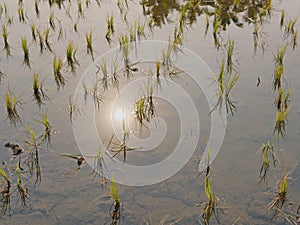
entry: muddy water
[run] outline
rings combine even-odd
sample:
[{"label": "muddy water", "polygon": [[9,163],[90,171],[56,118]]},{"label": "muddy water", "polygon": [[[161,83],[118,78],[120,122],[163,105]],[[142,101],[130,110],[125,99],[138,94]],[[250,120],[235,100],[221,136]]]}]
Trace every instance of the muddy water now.
[{"label": "muddy water", "polygon": [[[24,2],[26,12],[26,23],[19,22],[17,10],[18,2],[6,1],[8,15],[13,18],[13,24],[7,25],[8,41],[11,46],[11,57],[6,57],[5,50],[1,50],[0,69],[5,76],[1,79],[0,90],[0,117],[1,121],[0,132],[0,159],[15,167],[17,161],[3,145],[8,141],[19,142],[23,147],[29,123],[38,135],[44,128],[36,121],[45,112],[55,130],[52,136],[52,142],[48,149],[42,144],[39,156],[42,180],[38,186],[34,187],[35,175],[30,175],[24,165],[23,184],[29,189],[30,195],[26,202],[28,207],[23,208],[16,190],[16,171],[11,169],[13,188],[11,199],[11,217],[6,213],[0,220],[0,224],[111,224],[110,211],[113,202],[110,197],[108,186],[98,178],[93,177],[91,168],[85,163],[75,175],[76,161],[60,154],[80,154],[73,132],[68,110],[68,101],[84,73],[92,62],[92,57],[86,53],[85,33],[92,30],[95,59],[109,50],[118,47],[120,34],[128,32],[130,26],[136,21],[147,24],[150,19],[154,19],[153,32],[146,26],[144,39],[151,39],[168,41],[180,16],[180,4],[172,1],[163,1],[155,5],[155,1],[150,1],[146,4],[144,13],[141,3],[137,1],[128,2],[130,8],[124,21],[126,7],[124,2],[124,14],[121,16],[116,2],[104,1],[99,5],[93,0],[88,8],[82,0],[84,18],[78,17],[78,7],[77,2],[62,1],[61,10],[57,0],[50,9],[49,1],[39,1],[40,11],[40,19],[35,15],[33,0]],[[300,68],[299,60],[300,52],[298,46],[294,49],[289,44],[284,60],[285,68],[283,86],[290,89],[290,107],[285,133],[285,139],[280,138],[275,147],[278,164],[276,168],[271,167],[268,173],[268,185],[263,183],[259,184],[260,156],[261,145],[274,138],[275,113],[273,83],[274,60],[277,49],[291,40],[284,35],[284,27],[280,29],[281,10],[285,9],[286,21],[297,18],[300,12],[300,3],[295,0],[284,1],[274,1],[269,15],[262,17],[263,21],[259,26],[258,46],[255,53],[253,43],[253,12],[261,10],[261,3],[251,7],[250,1],[242,1],[235,15],[226,12],[232,9],[232,0],[224,4],[220,13],[224,27],[219,36],[221,47],[215,48],[213,34],[213,17],[214,3],[203,3],[199,9],[188,11],[184,32],[183,46],[192,50],[204,60],[215,74],[219,73],[221,61],[226,56],[225,45],[228,39],[235,40],[233,59],[234,69],[240,73],[240,78],[230,95],[236,103],[237,109],[233,116],[229,114],[227,130],[221,150],[212,166],[213,187],[217,196],[221,199],[219,205],[225,212],[218,215],[221,224],[281,224],[288,223],[281,218],[271,222],[272,212],[268,210],[268,205],[277,190],[275,185],[282,174],[283,163],[287,170],[298,164],[300,159],[299,146],[299,126],[300,106],[299,93],[300,79],[298,75]],[[157,184],[144,187],[119,186],[119,195],[123,204],[123,209],[120,224],[144,224],[152,218],[152,224],[157,224],[166,217],[166,225],[180,219],[179,224],[199,224],[204,223],[202,219],[202,206],[195,206],[207,200],[203,188],[203,175],[199,177],[198,164],[210,131],[210,121],[208,104],[201,91],[184,72],[173,80],[186,89],[197,107],[201,125],[200,137],[196,151],[185,167],[169,179]],[[161,160],[171,153],[178,140],[180,123],[176,109],[169,103],[161,99],[157,99],[157,114],[164,118],[169,130],[163,143],[145,157],[142,152],[128,152],[127,161],[134,165],[147,165]],[[70,40],[78,47],[77,57],[80,64],[76,70],[76,74],[70,73],[65,61],[62,72],[67,79],[66,86],[58,88],[54,82],[52,63],[54,55],[65,59],[65,50]],[[96,116],[97,127],[100,139],[107,140],[112,136],[112,128],[106,125],[110,118],[104,110],[112,104],[114,95],[107,94],[106,99]],[[8,88],[16,95],[19,102],[18,109],[22,122],[15,127],[9,123],[5,106],[5,93]],[[33,22],[44,36],[47,26],[50,30],[49,40],[53,53],[46,49],[40,55],[38,42],[32,42],[30,26]],[[295,213],[299,204],[299,182],[300,168],[296,167],[289,184],[288,199],[294,203],[289,210]],[[49,98],[40,109],[33,96],[32,85],[34,73],[39,73],[40,79],[45,78],[44,86],[45,92]],[[105,38],[107,14],[113,15],[115,32],[110,47]],[[31,69],[23,65],[23,54],[20,39],[26,35],[29,45]],[[140,72],[151,67],[154,72],[155,63],[140,63],[136,65]],[[55,14],[55,31],[50,26],[48,20],[52,10]],[[140,138],[148,137],[150,132],[145,125],[142,134],[136,134]],[[204,10],[207,10],[210,23],[207,34],[205,34],[206,20]],[[130,81],[121,77],[120,91]],[[7,24],[7,17],[3,11],[1,18],[1,25]],[[63,33],[61,39],[57,40],[60,27],[58,20],[61,24]],[[146,75],[142,73],[133,74],[135,80]],[[138,130],[137,124],[132,120],[133,130]],[[79,110],[76,115],[84,115],[84,111]],[[78,32],[74,32],[74,24],[77,24]],[[216,220],[212,217],[211,224],[216,224]],[[257,88],[257,81],[258,76],[261,81]],[[295,28],[299,29],[298,21]]]}]

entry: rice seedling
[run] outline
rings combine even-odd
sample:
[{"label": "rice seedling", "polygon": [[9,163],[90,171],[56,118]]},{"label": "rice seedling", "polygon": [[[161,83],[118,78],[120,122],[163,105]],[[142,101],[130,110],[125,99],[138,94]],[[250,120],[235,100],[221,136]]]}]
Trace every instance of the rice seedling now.
[{"label": "rice seedling", "polygon": [[274,143],[271,144],[269,140],[268,140],[267,144],[263,143],[262,145],[261,156],[261,162],[260,177],[260,182],[265,181],[263,182],[267,183],[267,174],[269,170],[271,161],[273,162],[273,166],[276,167],[276,159],[274,151]]},{"label": "rice seedling", "polygon": [[44,129],[44,131],[38,137],[39,140],[40,138],[41,143],[45,143],[47,146],[51,145],[51,137],[53,133],[54,132],[53,127],[50,123],[48,119],[47,114],[43,114],[42,117],[43,118],[39,120],[35,120],[39,123],[43,125]]},{"label": "rice seedling", "polygon": [[118,188],[114,180],[114,175],[112,175],[110,187],[111,196],[114,202],[113,203],[109,211],[111,218],[112,221],[111,222],[112,225],[117,225],[121,217],[122,206],[118,191]]},{"label": "rice seedling", "polygon": [[30,68],[31,68],[29,56],[29,50],[26,37],[24,36],[21,40],[21,44],[23,51],[24,55],[23,64],[24,64]]},{"label": "rice seedling", "polygon": [[103,58],[102,63],[100,69],[101,69],[102,75],[103,75],[101,80],[104,91],[108,89],[109,74],[108,74],[106,62],[106,58]]},{"label": "rice seedling", "polygon": [[26,199],[29,195],[28,189],[27,188],[23,186],[21,179],[21,158],[19,158],[19,162],[16,171],[17,169],[17,183],[18,191],[22,204],[23,208],[24,207],[28,206],[26,204]]},{"label": "rice seedling", "polygon": [[86,0],[85,3],[87,8],[89,8],[90,4],[91,4],[91,0]]},{"label": "rice seedling", "polygon": [[43,52],[45,48],[44,40],[42,35],[40,31],[41,30],[37,30],[38,39],[39,39],[40,54],[43,54]]},{"label": "rice seedling", "polygon": [[107,29],[105,37],[109,44],[111,43],[111,35],[114,34],[114,18],[113,16],[109,16],[108,14],[107,19]]},{"label": "rice seedling", "polygon": [[294,50],[297,46],[298,32],[298,30],[297,30],[293,33],[293,37],[292,44]]},{"label": "rice seedling", "polygon": [[39,146],[37,142],[37,138],[34,131],[31,127],[32,126],[28,125],[29,138],[28,136],[25,141],[27,143],[29,151],[30,151],[29,156],[27,160],[27,164],[29,169],[29,171],[32,175],[34,170],[35,170],[36,179],[35,182],[35,186],[41,183],[41,171],[39,163]]},{"label": "rice seedling", "polygon": [[287,196],[288,192],[290,175],[291,175],[294,170],[294,168],[290,169],[287,173],[285,168],[283,164],[283,173],[280,179],[277,183],[276,185],[277,185],[278,190],[272,200],[269,204],[269,210],[274,210],[274,213],[271,219],[271,220],[275,220],[280,212],[278,211],[289,205],[289,201]]},{"label": "rice seedling", "polygon": [[118,67],[117,58],[116,58],[113,63],[112,66],[112,70],[111,81],[113,88],[115,88],[119,89],[119,82]]},{"label": "rice seedling", "polygon": [[39,80],[39,76],[36,72],[33,77],[33,94],[36,100],[39,107],[42,107],[40,106],[44,103],[43,101],[47,99],[49,98],[45,95],[43,88],[43,85],[45,78],[40,82]]},{"label": "rice seedling", "polygon": [[154,22],[153,18],[150,18],[148,21],[148,26],[151,32],[153,32]]},{"label": "rice seedling", "polygon": [[236,9],[237,9],[237,7],[240,2],[240,0],[234,0],[233,3],[233,8]]},{"label": "rice seedling", "polygon": [[40,15],[39,4],[39,0],[35,0],[34,3],[35,12],[37,17],[38,19]]},{"label": "rice seedling", "polygon": [[33,22],[30,26],[31,30],[31,35],[34,43],[35,41],[36,43],[36,30],[35,25]]},{"label": "rice seedling", "polygon": [[78,32],[78,23],[74,23],[73,28],[75,32]]},{"label": "rice seedling", "polygon": [[139,40],[142,36],[145,37],[145,23],[142,24],[140,21],[138,21],[137,26],[137,33]]},{"label": "rice seedling", "polygon": [[57,59],[55,55],[54,57],[53,61],[53,65],[54,77],[58,88],[65,85],[65,79],[61,72],[62,67],[63,63],[62,59],[60,58]]},{"label": "rice seedling", "polygon": [[205,14],[206,24],[205,30],[205,34],[207,34],[210,24],[208,12],[206,10]]},{"label": "rice seedling", "polygon": [[19,21],[25,23],[26,22],[25,17],[26,19],[25,12],[25,11],[22,5],[20,7],[19,5],[18,12]]},{"label": "rice seedling", "polygon": [[137,24],[135,20],[134,22],[131,26],[130,24],[129,31],[129,38],[130,42],[136,42],[137,30]]},{"label": "rice seedling", "polygon": [[75,64],[79,65],[79,64],[76,58],[76,54],[78,50],[78,47],[74,48],[73,43],[74,42],[69,42],[68,47],[67,45],[66,53],[67,63],[70,68],[71,68],[71,72],[74,73],[76,68],[75,69]]},{"label": "rice seedling", "polygon": [[89,92],[86,84],[84,80],[82,84],[83,84],[84,95],[84,99],[86,103],[87,99]]},{"label": "rice seedling", "polygon": [[78,15],[78,18],[84,18],[84,14],[82,6],[82,1],[81,0],[77,0]]},{"label": "rice seedling", "polygon": [[85,34],[86,40],[87,53],[91,55],[93,62],[94,60],[93,52],[93,48],[92,41],[93,41],[92,36],[92,30],[90,30],[90,32]]},{"label": "rice seedling", "polygon": [[52,52],[52,50],[49,40],[50,29],[48,28],[46,28],[45,33],[45,37],[44,42],[49,51]]},{"label": "rice seedling", "polygon": [[53,30],[54,32],[55,30],[55,26],[56,28],[54,20],[54,14],[53,10],[50,14],[48,22],[50,26]]},{"label": "rice seedling", "polygon": [[[2,187],[0,193],[1,197],[1,201],[2,205],[1,206],[2,212],[0,216],[0,217],[8,213],[8,215],[10,215],[10,211],[11,207],[10,207],[11,189],[11,182],[9,177],[3,167],[0,164],[0,175],[2,179],[1,178],[1,183]],[[3,178],[4,182],[2,182],[2,180]]]},{"label": "rice seedling", "polygon": [[156,67],[156,76],[159,77],[160,75],[161,61],[157,60],[156,61],[155,63]]},{"label": "rice seedling", "polygon": [[8,42],[8,33],[7,28],[5,24],[3,24],[2,27],[2,35],[4,43],[4,48],[6,52],[6,55],[7,57],[11,55],[10,46]]},{"label": "rice seedling", "polygon": [[281,14],[280,24],[280,28],[282,28],[284,24],[285,18],[285,13],[284,9],[282,9]]},{"label": "rice seedling", "polygon": [[92,91],[91,91],[93,98],[95,107],[98,109],[99,109],[100,105],[101,101],[102,103],[104,99],[104,96],[100,93],[98,89],[99,89],[99,78],[97,74],[96,76],[96,80],[92,88]]},{"label": "rice seedling", "polygon": [[9,88],[6,92],[6,108],[8,116],[8,119],[11,121],[9,122],[15,126],[16,126],[17,123],[21,123],[21,119],[18,113],[17,108],[17,104],[18,104],[16,96],[11,93],[10,89]]},{"label": "rice seedling", "polygon": [[113,16],[108,16],[107,19],[107,29],[109,29],[112,33],[113,35],[114,33],[114,16],[112,15]]},{"label": "rice seedling", "polygon": [[226,51],[227,53],[227,72],[230,73],[232,72],[233,66],[232,58],[234,49],[234,40],[228,40],[227,45]]}]

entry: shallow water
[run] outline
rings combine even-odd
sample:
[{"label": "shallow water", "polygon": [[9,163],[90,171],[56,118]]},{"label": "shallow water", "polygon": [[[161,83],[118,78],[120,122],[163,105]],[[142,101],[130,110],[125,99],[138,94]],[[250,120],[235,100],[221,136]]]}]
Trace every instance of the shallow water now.
[{"label": "shallow water", "polygon": [[[87,54],[85,34],[92,30],[95,61],[101,64],[100,57],[108,51],[119,47],[119,35],[126,33],[135,21],[147,24],[150,18],[154,19],[153,32],[146,24],[144,40],[158,40],[167,41],[173,37],[174,26],[178,23],[181,9],[180,4],[173,1],[161,1],[161,6],[155,1],[147,1],[144,15],[142,4],[137,1],[128,1],[127,24],[120,13],[116,2],[102,1],[100,6],[93,0],[87,9],[86,2],[82,1],[84,18],[79,18],[77,2],[61,1],[63,6],[59,9],[57,0],[51,8],[48,1],[39,1],[40,10],[40,19],[36,15],[34,9],[34,1],[24,1],[24,7],[27,12],[26,23],[19,22],[17,11],[18,1],[6,1],[7,12],[13,19],[13,24],[7,25],[8,41],[11,46],[11,56],[7,57],[4,48],[0,53],[0,69],[4,75],[0,84],[0,159],[13,166],[17,165],[18,158],[14,159],[4,144],[9,141],[17,142],[24,146],[29,123],[38,135],[44,129],[36,120],[46,113],[55,131],[52,136],[52,142],[48,149],[42,144],[39,151],[39,159],[41,170],[41,183],[35,187],[35,174],[30,175],[25,164],[21,182],[29,189],[30,195],[27,201],[27,207],[23,208],[17,191],[15,167],[11,168],[11,177],[13,184],[11,198],[11,217],[7,212],[0,220],[0,224],[111,224],[110,211],[113,201],[110,196],[109,184],[105,184],[101,178],[91,175],[92,170],[86,162],[76,172],[77,166],[76,161],[61,154],[81,154],[73,132],[74,119],[87,117],[94,119],[99,138],[106,147],[113,132],[110,109],[119,91],[111,88],[105,92],[105,98],[95,115],[87,114],[95,109],[90,95],[89,99],[93,107],[87,108],[78,98],[75,102],[77,109],[71,123],[68,108],[69,96],[75,96],[75,87],[82,87],[81,80],[93,61],[91,56]],[[226,13],[233,10],[233,1],[226,1],[220,11],[222,22],[227,24],[218,36],[221,46],[216,49],[213,36],[213,1],[204,1],[196,12],[189,10],[185,21],[182,47],[191,50],[206,62],[214,74],[218,75],[222,59],[226,56],[226,44],[229,39],[234,40],[233,67],[241,75],[230,96],[237,104],[235,115],[228,114],[226,132],[221,149],[211,166],[214,192],[221,199],[220,204],[224,212],[219,214],[218,218],[221,224],[289,224],[280,216],[274,221],[270,221],[273,211],[268,210],[268,206],[277,190],[276,184],[283,172],[283,164],[288,170],[296,166],[289,183],[288,198],[292,203],[289,213],[296,213],[300,197],[298,177],[300,173],[298,164],[300,160],[299,143],[299,127],[300,103],[298,92],[300,81],[299,47],[293,48],[289,42],[284,59],[284,77],[282,85],[285,89],[290,88],[290,109],[284,137],[275,143],[275,151],[278,162],[276,169],[271,166],[268,172],[268,184],[259,183],[260,153],[262,144],[274,139],[275,111],[274,101],[277,95],[273,88],[273,75],[276,50],[293,39],[284,37],[284,27],[280,29],[281,10],[285,9],[286,21],[297,18],[300,12],[300,2],[293,0],[274,1],[269,15],[263,16],[263,22],[259,24],[258,46],[255,53],[253,43],[253,10],[261,11],[261,4],[249,8],[250,1],[242,1],[239,6],[236,15]],[[161,78],[179,85],[187,92],[195,104],[201,126],[196,151],[186,165],[172,177],[159,183],[140,187],[118,185],[119,193],[122,205],[120,224],[152,224],[157,224],[166,217],[166,225],[178,220],[177,224],[204,224],[202,217],[203,206],[195,206],[207,200],[203,189],[204,173],[200,176],[198,166],[211,130],[211,119],[209,115],[209,102],[199,87],[190,76],[183,71],[173,79]],[[180,117],[175,107],[164,99],[154,98],[156,106],[157,116],[163,118],[167,128],[166,136],[152,152],[128,151],[126,162],[133,165],[143,166],[158,162],[170,155],[177,144],[184,141],[180,136]],[[149,67],[155,75],[155,61],[139,62],[135,65],[138,69],[129,80],[122,75],[122,64],[119,64],[120,78],[119,92],[132,81],[144,78],[146,82],[138,89],[132,90],[138,100],[147,90],[147,78]],[[15,127],[9,123],[5,106],[5,95],[8,87],[21,103],[17,106],[22,122]],[[40,55],[38,42],[32,42],[30,27],[31,22],[44,34],[46,27],[50,29],[49,39],[53,53],[46,49]],[[34,73],[38,73],[41,81],[45,77],[44,90],[49,99],[39,108],[33,96],[32,85]],[[54,55],[64,59],[63,73],[66,79],[66,86],[58,88],[54,80],[52,64]],[[72,74],[65,61],[65,50],[70,40],[78,49],[77,56],[80,66],[76,66],[76,74]],[[141,129],[132,115],[130,125],[131,135],[142,139],[152,136],[147,123]],[[23,63],[21,39],[24,35],[28,38],[31,68],[26,67]],[[110,46],[105,39],[107,14],[114,16],[114,30]],[[81,134],[85,141],[86,151],[93,145],[90,141],[92,129],[87,129]],[[48,20],[51,11],[55,12],[55,31],[50,26]],[[205,35],[206,19],[204,10],[208,10],[210,24]],[[59,21],[63,25],[63,36],[58,41]],[[3,11],[1,18],[1,25],[7,24],[7,17]],[[191,130],[185,134],[194,137],[199,133]],[[78,22],[78,32],[74,32],[73,25]],[[173,94],[180,101],[185,101],[184,97]],[[144,150],[147,146],[136,146],[133,142],[130,147],[140,147]],[[114,142],[120,143],[122,138],[117,139],[115,133]],[[212,215],[211,224],[218,223]],[[27,157],[25,152],[22,156],[23,163]],[[72,18],[67,17],[68,7]],[[261,81],[257,88],[257,81],[258,76]],[[119,159],[123,160],[124,156],[121,152]],[[86,153],[88,162],[93,162]],[[295,29],[300,29],[297,21]],[[108,62],[108,71],[112,67]],[[1,177],[1,185],[5,183]],[[159,92],[159,86],[154,90]],[[234,23],[236,17],[239,22]]]}]

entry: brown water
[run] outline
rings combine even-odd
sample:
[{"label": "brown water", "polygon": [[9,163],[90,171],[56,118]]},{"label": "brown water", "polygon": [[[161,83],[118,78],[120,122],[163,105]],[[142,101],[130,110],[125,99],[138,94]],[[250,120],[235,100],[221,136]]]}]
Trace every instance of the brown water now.
[{"label": "brown water", "polygon": [[[76,161],[60,154],[80,154],[74,135],[68,111],[68,99],[74,92],[84,73],[92,63],[92,57],[86,53],[85,33],[92,30],[93,36],[94,58],[96,59],[109,50],[118,47],[120,34],[128,32],[130,26],[136,21],[145,22],[145,36],[140,39],[168,41],[173,35],[174,25],[178,24],[182,3],[174,1],[147,1],[144,12],[140,1],[128,1],[128,11],[124,3],[124,15],[120,13],[116,2],[102,1],[99,6],[95,1],[90,1],[89,7],[82,1],[84,17],[78,17],[78,6],[76,1],[54,1],[51,8],[48,1],[39,1],[40,17],[38,18],[34,10],[34,1],[23,2],[26,13],[25,23],[18,21],[18,1],[5,1],[9,16],[13,18],[13,23],[8,25],[4,10],[1,16],[1,25],[7,24],[8,36],[8,41],[11,46],[11,56],[7,57],[4,48],[0,53],[0,69],[4,75],[0,84],[0,159],[12,166],[11,171],[12,188],[10,217],[8,211],[0,219],[0,224],[111,224],[110,210],[113,203],[108,186],[98,177],[91,175],[92,169],[85,162],[75,176],[74,171],[77,167]],[[236,103],[237,109],[233,116],[229,114],[227,123],[226,134],[219,154],[211,166],[214,192],[221,200],[218,206],[223,207],[224,213],[220,213],[218,217],[221,224],[289,224],[279,215],[275,221],[270,221],[274,211],[268,210],[268,205],[277,191],[276,183],[283,173],[283,164],[287,170],[297,166],[289,181],[288,200],[293,203],[289,207],[289,214],[295,214],[300,203],[299,180],[300,171],[298,164],[300,160],[299,143],[299,127],[300,105],[299,94],[300,80],[299,47],[292,48],[292,36],[285,37],[285,27],[280,28],[281,10],[285,10],[285,24],[291,19],[296,19],[300,12],[300,2],[295,0],[278,1],[274,0],[270,12],[262,16],[258,32],[258,46],[255,52],[253,42],[254,12],[260,12],[267,1],[241,1],[235,10],[232,1],[215,1],[220,7],[218,12],[223,26],[218,35],[220,47],[215,47],[213,33],[213,13],[217,6],[213,1],[204,1],[196,8],[189,8],[186,15],[182,47],[192,50],[206,62],[214,74],[218,75],[222,59],[226,56],[225,45],[229,39],[234,40],[233,67],[241,75],[230,96]],[[135,187],[123,185],[118,186],[122,207],[120,224],[152,224],[157,224],[167,216],[166,225],[180,219],[176,224],[204,224],[202,217],[203,206],[195,207],[207,200],[203,188],[204,175],[199,176],[198,164],[210,132],[210,120],[208,103],[200,89],[184,71],[173,80],[187,91],[195,103],[201,124],[200,138],[195,153],[184,168],[167,180],[150,186]],[[23,164],[22,183],[28,188],[30,195],[26,201],[28,207],[22,207],[18,194],[15,168],[19,158],[14,159],[4,144],[9,141],[20,143],[23,147],[29,123],[38,135],[44,128],[36,121],[45,112],[55,129],[49,149],[43,143],[38,153],[41,170],[41,183],[35,187],[35,174],[29,175],[27,166]],[[270,167],[268,174],[268,185],[259,181],[261,144],[274,139],[275,111],[274,103],[277,93],[273,88],[273,75],[276,50],[289,43],[284,59],[285,72],[282,87],[290,89],[290,109],[284,137],[275,143],[275,152],[278,162],[276,168]],[[147,165],[163,159],[171,153],[180,136],[179,117],[175,108],[165,100],[157,99],[157,114],[165,119],[168,129],[166,137],[157,150],[146,154],[139,152],[128,152],[127,162],[136,165]],[[54,55],[65,59],[65,50],[70,40],[78,47],[77,56],[80,66],[76,66],[76,74],[70,73],[65,61],[62,71],[66,79],[66,85],[58,89],[53,76],[52,64]],[[106,99],[100,106],[101,110],[96,113],[96,124],[100,139],[108,141],[112,134],[112,129],[105,109],[110,106],[117,91],[107,92]],[[8,88],[16,95],[20,103],[17,107],[22,122],[13,127],[7,118],[5,95]],[[50,30],[49,40],[53,53],[46,49],[41,55],[37,39],[36,44],[32,40],[30,26],[33,22],[43,35],[48,26]],[[38,73],[41,81],[45,77],[44,90],[49,99],[39,108],[33,96],[32,85],[34,73]],[[132,74],[134,80],[145,76],[150,66],[154,72],[155,62],[139,62],[136,66],[140,72]],[[114,16],[114,30],[110,46],[105,39],[107,14]],[[29,47],[31,68],[24,66],[21,39],[26,35]],[[54,12],[55,31],[51,28],[48,21],[50,12]],[[131,81],[121,76],[120,90]],[[150,136],[146,126],[139,137],[144,138]],[[63,29],[63,36],[58,40],[59,20]],[[153,31],[146,25],[152,17],[154,22]],[[210,23],[205,35],[206,22],[206,11]],[[85,111],[80,109],[75,116],[84,116]],[[29,152],[24,152],[21,159],[23,163]],[[218,224],[213,215],[210,224]],[[75,22],[79,32],[73,31]],[[136,123],[131,121],[134,128],[138,130]],[[257,88],[257,76],[261,81]],[[5,186],[5,181],[1,178],[1,185]],[[127,23],[123,19],[126,11]],[[297,21],[295,29],[300,29]]]}]

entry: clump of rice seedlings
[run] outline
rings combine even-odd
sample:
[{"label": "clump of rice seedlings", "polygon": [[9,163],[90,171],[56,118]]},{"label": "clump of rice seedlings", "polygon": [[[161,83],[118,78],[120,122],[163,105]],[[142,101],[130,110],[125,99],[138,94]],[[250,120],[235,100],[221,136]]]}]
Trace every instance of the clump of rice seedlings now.
[{"label": "clump of rice seedlings", "polygon": [[75,64],[79,65],[79,64],[76,58],[76,54],[78,50],[78,47],[74,48],[73,43],[74,42],[69,42],[69,43],[66,50],[66,55],[68,67],[69,65],[71,69],[72,74],[73,72],[74,74],[76,67],[75,69]]},{"label": "clump of rice seedlings", "polygon": [[284,9],[282,9],[281,14],[280,24],[280,28],[282,28],[284,24],[285,18],[285,13]]},{"label": "clump of rice seedlings", "polygon": [[263,143],[262,146],[261,157],[261,161],[260,178],[260,182],[265,181],[263,182],[267,183],[267,174],[269,170],[271,161],[273,162],[273,166],[276,167],[276,161],[274,150],[274,143],[271,144],[269,140],[268,140],[267,144]]},{"label": "clump of rice seedlings", "polygon": [[232,90],[235,86],[239,78],[239,74],[237,73],[232,74],[232,71],[226,72],[224,60],[223,59],[221,66],[220,72],[219,73],[218,78],[213,78],[216,83],[217,83],[218,89],[218,101],[210,113],[211,113],[219,107],[220,110],[224,101],[225,101],[226,111],[231,112],[232,116],[236,108],[235,102],[231,100],[230,95],[230,94]]},{"label": "clump of rice seedlings", "polygon": [[48,21],[51,28],[55,31],[55,26],[56,28],[54,20],[54,13],[53,10],[50,14],[49,19]]},{"label": "clump of rice seedlings", "polygon": [[22,5],[20,7],[19,5],[18,12],[19,21],[25,23],[26,22],[25,17],[26,19],[25,12],[25,11]]},{"label": "clump of rice seedlings", "polygon": [[281,64],[276,64],[276,67],[275,68],[273,78],[274,76],[273,87],[274,90],[282,88],[281,87],[281,82],[284,70],[284,66]]},{"label": "clump of rice seedlings", "polygon": [[85,34],[86,40],[87,53],[91,55],[93,62],[94,60],[93,52],[93,48],[92,41],[93,41],[92,36],[92,30],[90,30],[90,32]]},{"label": "clump of rice seedlings", "polygon": [[129,132],[130,131],[126,130],[125,124],[125,120],[126,119],[122,118],[122,125],[123,139],[121,143],[111,142],[113,145],[112,149],[111,147],[111,151],[113,154],[112,158],[119,156],[122,152],[123,154],[123,158],[124,162],[126,161],[127,153],[128,151],[132,151],[137,150],[142,148],[132,147],[127,146],[126,141],[127,135],[128,137]]},{"label": "clump of rice seedlings", "polygon": [[286,25],[285,28],[285,33],[287,36],[294,33],[295,31],[295,27],[297,20],[297,19],[292,20],[291,18]]},{"label": "clump of rice seedlings", "polygon": [[2,27],[2,35],[4,43],[4,48],[6,52],[6,55],[7,57],[11,55],[10,46],[8,42],[8,33],[7,28],[5,24],[3,24]]},{"label": "clump of rice seedlings", "polygon": [[153,87],[151,83],[151,78],[149,75],[146,94],[145,94],[135,102],[135,113],[134,111],[136,121],[142,126],[144,120],[148,122],[150,122],[150,120],[156,116],[156,112],[155,105],[153,101]]},{"label": "clump of rice seedlings", "polygon": [[35,41],[36,43],[36,30],[35,25],[33,22],[30,26],[31,30],[31,35],[34,43]]},{"label": "clump of rice seedlings", "polygon": [[21,40],[21,44],[23,51],[24,55],[23,64],[24,64],[30,68],[31,68],[30,63],[29,54],[29,50],[26,37],[23,37]]},{"label": "clump of rice seedlings", "polygon": [[34,131],[31,127],[32,126],[28,125],[28,129],[29,137],[26,138],[25,142],[27,143],[29,152],[29,156],[27,160],[27,164],[29,169],[30,174],[33,175],[35,169],[35,174],[36,178],[35,182],[35,186],[41,183],[41,171],[39,163],[39,146],[37,140],[37,138]]},{"label": "clump of rice seedlings", "polygon": [[50,123],[48,119],[47,114],[43,114],[42,117],[43,118],[39,120],[35,120],[39,123],[43,125],[44,129],[43,133],[40,136],[39,134],[38,140],[39,138],[41,142],[46,144],[47,146],[51,145],[51,137],[53,133],[54,132],[53,127]]},{"label": "clump of rice seedlings", "polygon": [[58,88],[65,85],[65,79],[61,72],[63,63],[62,59],[60,58],[57,59],[55,55],[53,61],[53,65],[54,77]]},{"label": "clump of rice seedlings", "polygon": [[114,202],[109,211],[111,218],[111,224],[118,224],[119,221],[121,216],[122,206],[118,191],[118,188],[114,180],[114,176],[112,175],[110,187],[111,196]]},{"label": "clump of rice seedlings", "polygon": [[277,185],[278,190],[272,200],[269,204],[269,210],[274,210],[274,213],[271,219],[271,220],[275,220],[282,209],[289,205],[289,201],[287,197],[288,192],[290,175],[291,175],[294,170],[294,168],[290,169],[287,173],[285,168],[283,165],[283,173],[280,179],[277,183],[276,185]]},{"label": "clump of rice seedlings", "polygon": [[284,138],[285,128],[287,122],[287,118],[289,111],[290,105],[289,107],[289,102],[290,90],[288,89],[285,94],[282,88],[279,88],[278,93],[278,95],[276,99],[276,121],[274,131],[274,133],[277,132],[277,136],[281,136],[280,135]]},{"label": "clump of rice seedlings", "polygon": [[21,123],[21,119],[18,113],[17,108],[17,104],[18,104],[16,95],[13,95],[9,89],[6,92],[6,108],[8,116],[8,119],[11,121],[9,122],[15,126],[16,126],[17,123]]},{"label": "clump of rice seedlings", "polygon": [[170,40],[169,41],[167,49],[162,52],[162,65],[164,66],[166,71],[169,71],[171,66],[172,66],[171,56],[174,49],[174,45],[172,44]]},{"label": "clump of rice seedlings", "polygon": [[23,208],[24,207],[28,206],[26,204],[26,199],[29,195],[28,189],[27,188],[23,186],[21,179],[21,164],[20,166],[21,162],[21,158],[19,158],[19,162],[16,171],[17,169],[17,183],[18,191],[22,204]]},{"label": "clump of rice seedlings", "polygon": [[153,31],[154,26],[155,22],[154,24],[154,20],[155,19],[151,18],[147,21],[149,22],[147,23],[149,28],[152,33]]},{"label": "clump of rice seedlings", "polygon": [[[210,160],[210,149],[208,145],[208,155],[207,157],[208,163],[206,171],[206,173],[204,181],[204,185],[203,185],[207,200],[203,209],[202,216],[203,219],[205,224],[208,225],[210,224],[210,220],[213,213],[218,223],[219,225],[220,223],[218,219],[218,212],[222,209],[218,208],[218,204],[219,200],[213,190],[213,184],[212,186],[213,180],[210,173],[211,173],[209,164]],[[195,206],[202,206],[202,204],[198,204]]]},{"label": "clump of rice seedlings", "polygon": [[286,52],[287,46],[288,45],[283,45],[281,48],[281,50],[276,49],[278,50],[276,50],[275,63],[276,65],[280,64],[278,65],[283,65],[283,60]]},{"label": "clump of rice seedlings", "polygon": [[51,53],[52,51],[52,50],[49,40],[50,29],[48,28],[46,28],[45,33],[45,37],[44,41],[46,46]]},{"label": "clump of rice seedlings", "polygon": [[80,0],[77,1],[78,13],[78,18],[84,18],[84,14],[82,6],[82,1]]},{"label": "clump of rice seedlings", "polygon": [[[9,177],[2,166],[0,164],[0,171],[1,183],[1,187],[2,187],[0,192],[1,200],[1,216],[5,215],[7,212],[9,216],[10,214],[10,206],[11,188],[11,182]],[[3,182],[2,180],[3,178]]]},{"label": "clump of rice seedlings", "polygon": [[47,99],[47,97],[44,92],[43,88],[43,84],[45,79],[43,79],[40,83],[39,79],[39,75],[36,73],[35,72],[33,79],[33,93],[39,107],[43,104],[43,101]]},{"label": "clump of rice seedlings", "polygon": [[40,14],[39,5],[39,0],[35,0],[34,3],[35,12],[37,17],[39,18]]},{"label": "clump of rice seedlings", "polygon": [[104,99],[104,96],[100,93],[98,89],[99,89],[99,79],[98,75],[96,75],[96,79],[95,83],[92,88],[92,91],[91,91],[94,101],[95,106],[98,110],[100,106],[101,101],[102,103]]},{"label": "clump of rice seedlings", "polygon": [[37,30],[38,39],[39,39],[40,54],[44,54],[43,53],[45,46],[43,37],[40,31],[41,30]]},{"label": "clump of rice seedlings", "polygon": [[254,47],[255,54],[257,49],[258,43],[258,36],[259,32],[258,34],[259,30],[259,23],[256,21],[254,25],[253,35]]}]

